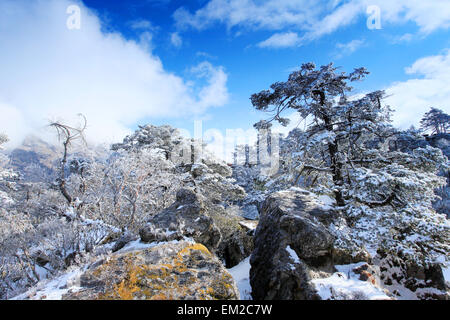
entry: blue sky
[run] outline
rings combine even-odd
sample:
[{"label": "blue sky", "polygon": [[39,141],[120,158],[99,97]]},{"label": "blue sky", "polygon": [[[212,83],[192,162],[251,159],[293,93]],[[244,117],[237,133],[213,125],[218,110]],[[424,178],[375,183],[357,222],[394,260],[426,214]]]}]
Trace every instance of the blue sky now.
[{"label": "blue sky", "polygon": [[[6,115],[0,122],[4,131],[16,142],[29,130],[41,130],[47,118],[67,119],[79,112],[87,115],[93,140],[113,142],[140,124],[168,124],[193,131],[194,119],[203,119],[203,129],[216,128],[221,131],[237,128],[247,129],[266,115],[254,110],[249,99],[251,94],[268,88],[273,82],[286,80],[291,70],[310,60],[318,65],[333,62],[347,72],[362,65],[372,73],[356,89],[355,93],[384,89],[391,95],[386,102],[396,109],[394,124],[405,128],[417,123],[431,105],[450,112],[450,52],[450,0],[399,0],[391,1],[371,0],[322,0],[313,2],[304,0],[203,0],[181,1],[177,0],[117,1],[95,0],[74,1],[64,0],[19,1],[3,0],[0,4],[0,48],[6,48],[0,55],[0,85],[0,112]],[[65,10],[75,4],[80,10],[80,29],[67,30],[66,21],[72,15]],[[380,9],[381,29],[369,29],[366,21],[374,16],[366,10],[370,6]]]},{"label": "blue sky", "polygon": [[[426,35],[420,34],[420,27],[413,21],[406,21],[402,23],[384,23],[382,13],[380,17],[382,29],[369,29],[366,24],[370,14],[362,12],[351,25],[304,44],[278,48],[262,48],[257,45],[277,32],[292,32],[296,29],[288,26],[280,29],[264,28],[260,29],[239,24],[232,26],[216,21],[202,31],[195,28],[177,28],[174,13],[182,7],[193,13],[204,8],[209,2],[200,0],[188,1],[154,0],[144,1],[125,1],[84,0],[85,4],[96,11],[104,20],[106,30],[120,33],[130,39],[138,40],[142,29],[132,29],[133,22],[150,22],[152,33],[153,52],[161,58],[166,69],[187,78],[186,69],[204,60],[224,67],[228,77],[227,85],[230,95],[229,102],[224,106],[208,112],[202,125],[223,130],[227,128],[245,128],[265,115],[253,110],[249,100],[251,94],[267,88],[275,81],[284,81],[292,69],[305,62],[312,61],[319,65],[332,62],[346,70],[361,66],[367,67],[371,74],[357,89],[362,92],[387,87],[395,81],[404,81],[412,77],[405,73],[405,68],[411,65],[419,58],[436,54],[450,47],[450,33],[446,27]],[[185,119],[148,119],[152,122],[161,123],[168,122],[179,127],[186,127]],[[175,32],[181,40],[181,44],[175,45],[171,43],[171,36]],[[340,46],[349,44],[356,39],[356,48],[352,49]],[[406,34],[412,37],[402,41],[397,40]]]}]

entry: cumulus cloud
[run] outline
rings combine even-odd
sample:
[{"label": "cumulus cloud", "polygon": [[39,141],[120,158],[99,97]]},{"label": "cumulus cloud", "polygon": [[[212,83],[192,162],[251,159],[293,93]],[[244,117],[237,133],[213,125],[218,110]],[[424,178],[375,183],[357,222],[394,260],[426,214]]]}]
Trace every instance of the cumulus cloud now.
[{"label": "cumulus cloud", "polygon": [[[182,117],[202,114],[209,108],[223,105],[228,101],[227,76],[223,68],[201,63],[195,71],[199,81],[189,82],[180,77],[165,70],[160,59],[149,51],[144,43],[126,40],[121,34],[102,32],[101,23],[98,17],[81,3],[64,0],[20,1],[4,0],[0,2],[0,115],[0,128],[8,134],[14,142],[19,142],[25,135],[45,126],[49,119],[70,119],[80,112],[88,118],[87,138],[99,142],[108,142],[120,140],[139,120],[166,117]],[[69,30],[66,25],[68,15],[65,10],[71,3],[81,7],[81,29]],[[150,25],[141,23],[141,28]]]},{"label": "cumulus cloud", "polygon": [[178,28],[195,28],[201,30],[209,27],[216,23],[223,23],[229,28],[237,27],[251,29],[274,30],[280,31],[288,29],[303,31],[302,38],[312,40],[334,32],[341,28],[356,22],[361,17],[367,18],[367,7],[372,6],[379,6],[383,24],[399,24],[409,22],[416,24],[420,33],[428,34],[439,29],[450,29],[450,2],[443,0],[398,0],[394,1],[378,0],[351,0],[347,1],[325,0],[312,1],[304,0],[270,0],[266,1],[246,0],[209,0],[205,6],[192,13],[183,7],[176,10],[173,16]]},{"label": "cumulus cloud", "polygon": [[395,83],[385,90],[389,96],[385,101],[397,111],[394,114],[394,125],[403,128],[408,128],[412,123],[418,128],[420,120],[425,112],[429,111],[430,107],[440,108],[447,113],[450,113],[450,88],[448,84],[450,83],[450,49],[440,55],[425,57],[418,60],[404,71],[408,74],[417,77],[406,81]]}]

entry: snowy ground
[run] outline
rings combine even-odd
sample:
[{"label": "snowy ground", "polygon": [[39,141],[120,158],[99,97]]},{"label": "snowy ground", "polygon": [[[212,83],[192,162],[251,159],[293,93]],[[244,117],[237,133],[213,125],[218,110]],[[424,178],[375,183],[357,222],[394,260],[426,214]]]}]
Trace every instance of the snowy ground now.
[{"label": "snowy ground", "polygon": [[26,292],[11,299],[12,300],[23,300],[27,299],[34,300],[61,300],[63,295],[70,291],[75,292],[81,289],[78,284],[80,276],[84,271],[83,269],[75,269],[69,272],[68,272],[61,276],[51,280],[43,281],[39,283],[32,289]]},{"label": "snowy ground", "polygon": [[238,287],[240,294],[240,300],[252,300],[251,293],[250,279],[249,275],[250,269],[250,256],[232,268],[228,269],[229,273],[231,274],[235,281]]},{"label": "snowy ground", "polygon": [[362,299],[365,300],[378,300],[391,299],[381,289],[366,281],[359,280],[359,275],[355,274],[352,270],[366,263],[364,262],[346,265],[336,265],[337,272],[327,278],[311,280],[314,285],[315,285],[319,295],[325,300],[337,300],[341,299],[358,300]]}]

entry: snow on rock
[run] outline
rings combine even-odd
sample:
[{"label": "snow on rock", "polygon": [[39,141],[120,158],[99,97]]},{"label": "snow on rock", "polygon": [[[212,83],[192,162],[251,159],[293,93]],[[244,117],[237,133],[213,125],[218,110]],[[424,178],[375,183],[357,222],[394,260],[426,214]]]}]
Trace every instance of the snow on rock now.
[{"label": "snow on rock", "polygon": [[447,283],[450,283],[450,266],[447,265],[444,269],[443,267],[443,272],[444,278]]},{"label": "snow on rock", "polygon": [[298,256],[294,250],[288,245],[286,248],[286,249],[290,255],[290,256],[294,263],[300,263],[300,260]]},{"label": "snow on rock", "polygon": [[336,265],[337,272],[326,278],[315,279],[310,281],[315,285],[319,295],[324,300],[380,300],[391,299],[388,295],[379,288],[369,282],[360,280],[358,279],[359,275],[355,274],[353,270],[365,264],[365,262],[346,265]]},{"label": "snow on rock", "polygon": [[[117,252],[118,253],[124,253],[138,250],[142,250],[166,244],[176,244],[180,242],[179,240],[165,241],[156,242],[148,243],[144,242],[139,239],[130,242]],[[183,241],[190,243],[195,243],[195,241],[191,238],[185,237],[184,236]]]},{"label": "snow on rock", "polygon": [[258,224],[258,221],[248,220],[243,220],[239,222],[239,224],[248,230],[251,231],[255,230]]},{"label": "snow on rock", "polygon": [[12,300],[27,300],[25,299],[34,300],[61,300],[63,295],[69,292],[76,292],[80,290],[79,282],[80,277],[84,270],[84,269],[77,268],[51,280],[47,280],[39,282],[34,288],[26,292],[11,299]]},{"label": "snow on rock", "polygon": [[237,265],[227,270],[232,276],[236,283],[239,291],[241,300],[252,300],[251,291],[250,278],[249,274],[251,266],[250,263],[250,256],[241,262]]}]

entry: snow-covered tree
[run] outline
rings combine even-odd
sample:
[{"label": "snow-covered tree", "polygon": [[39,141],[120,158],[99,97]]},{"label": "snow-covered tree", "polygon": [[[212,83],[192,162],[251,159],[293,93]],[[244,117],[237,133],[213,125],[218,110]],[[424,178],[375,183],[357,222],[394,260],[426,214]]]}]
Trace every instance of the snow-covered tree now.
[{"label": "snow-covered tree", "polygon": [[0,134],[0,149],[1,151],[3,147],[1,146],[9,140],[8,138],[5,134],[1,133]]},{"label": "snow-covered tree", "polygon": [[149,214],[154,214],[171,204],[180,185],[181,176],[176,174],[174,165],[166,159],[163,150],[152,149],[126,151],[122,150],[113,154],[103,163],[97,161],[92,163],[84,169],[84,175],[72,175],[67,183],[70,189],[83,204],[79,211],[89,218],[99,219],[120,229],[137,232],[147,218]]},{"label": "snow-covered tree", "polygon": [[[275,83],[271,86],[271,90],[265,90],[257,94],[252,95],[251,100],[256,109],[273,113],[273,117],[269,121],[277,121],[284,125],[289,124],[289,119],[281,117],[282,113],[287,109],[293,109],[298,111],[302,118],[310,118],[311,122],[308,129],[308,145],[304,146],[304,151],[315,154],[320,153],[319,157],[313,156],[314,160],[305,162],[302,169],[306,170],[327,173],[331,174],[334,186],[334,193],[338,205],[345,205],[344,197],[342,188],[344,184],[344,163],[349,161],[348,156],[351,152],[355,153],[355,142],[359,140],[364,132],[369,132],[379,134],[387,130],[379,131],[380,123],[384,123],[390,109],[382,106],[380,101],[384,94],[381,90],[366,95],[362,98],[350,101],[348,95],[352,89],[348,83],[360,80],[369,73],[363,68],[356,69],[351,73],[337,72],[337,68],[330,64],[317,69],[313,63],[302,64],[301,69],[290,74],[288,81]],[[274,106],[270,111],[269,106]]]},{"label": "snow-covered tree", "polygon": [[418,263],[430,263],[442,260],[449,248],[449,226],[444,217],[433,210],[432,202],[435,197],[433,190],[445,184],[445,179],[437,176],[437,172],[448,165],[448,160],[443,155],[441,150],[430,147],[417,148],[409,152],[403,152],[390,148],[398,136],[398,132],[390,124],[390,107],[382,103],[384,91],[375,91],[359,97],[350,98],[351,88],[349,84],[364,78],[369,73],[362,67],[350,73],[340,72],[331,64],[316,69],[315,64],[307,63],[289,76],[288,81],[274,83],[270,89],[251,96],[251,101],[258,110],[271,112],[273,116],[267,121],[277,121],[286,126],[288,119],[282,118],[283,110],[297,110],[310,124],[304,132],[296,132],[289,142],[290,155],[281,159],[294,185],[302,178],[307,186],[317,192],[333,195],[338,209],[344,212],[351,226],[347,240],[372,249],[381,249],[408,255]]},{"label": "snow-covered tree", "polygon": [[429,112],[425,113],[421,121],[421,126],[425,131],[429,131],[433,134],[447,133],[450,128],[450,116],[441,110],[436,108],[432,107]]},{"label": "snow-covered tree", "polygon": [[62,144],[63,148],[63,154],[62,158],[60,162],[58,182],[59,188],[62,194],[67,201],[70,206],[75,199],[69,194],[69,193],[66,187],[66,175],[65,168],[66,170],[67,159],[69,155],[69,150],[74,142],[78,140],[85,142],[84,133],[87,126],[87,121],[85,117],[81,114],[78,115],[83,119],[83,124],[77,127],[73,127],[61,122],[52,122],[49,126],[55,129],[59,140]]},{"label": "snow-covered tree", "polygon": [[[18,175],[15,171],[8,167],[9,160],[7,156],[0,153],[0,207],[10,205],[14,203],[14,201],[10,193],[16,190],[16,180],[18,179]],[[2,150],[2,145],[9,141],[8,137],[4,134],[0,134],[0,150]]]}]

